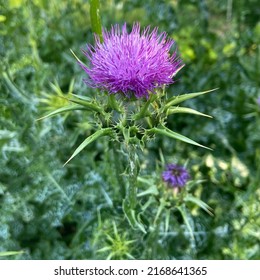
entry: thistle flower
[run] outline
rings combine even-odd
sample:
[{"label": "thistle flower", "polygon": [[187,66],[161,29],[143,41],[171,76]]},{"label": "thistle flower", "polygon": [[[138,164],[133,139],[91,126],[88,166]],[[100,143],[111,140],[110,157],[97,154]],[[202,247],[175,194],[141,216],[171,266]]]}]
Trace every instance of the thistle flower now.
[{"label": "thistle flower", "polygon": [[134,24],[130,33],[127,32],[126,22],[121,29],[119,25],[112,26],[111,31],[103,30],[103,37],[105,41],[101,42],[99,37],[95,35],[95,46],[87,45],[87,50],[83,51],[89,61],[89,67],[80,62],[81,66],[89,76],[85,81],[88,85],[94,88],[100,88],[107,91],[111,94],[122,93],[127,97],[131,97],[133,95],[137,98],[148,97],[150,92],[155,93],[156,88],[173,83],[173,77],[182,66],[181,60],[177,58],[176,51],[171,56],[170,49],[175,44],[173,39],[168,38],[165,32],[158,34],[158,28],[153,29],[150,33],[150,27],[148,26],[141,32],[139,23]]},{"label": "thistle flower", "polygon": [[173,164],[168,164],[166,170],[162,173],[162,177],[165,182],[168,183],[169,186],[175,188],[180,188],[184,187],[188,180],[189,180],[190,176],[188,172],[185,167],[179,165]]}]

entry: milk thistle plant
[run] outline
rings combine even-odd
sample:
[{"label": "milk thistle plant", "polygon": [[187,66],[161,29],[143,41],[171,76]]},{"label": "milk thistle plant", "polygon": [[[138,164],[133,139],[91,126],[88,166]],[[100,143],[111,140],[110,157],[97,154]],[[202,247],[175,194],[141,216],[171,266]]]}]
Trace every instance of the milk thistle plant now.
[{"label": "milk thistle plant", "polygon": [[[158,28],[147,27],[142,29],[139,23],[134,23],[130,32],[126,23],[121,26],[116,24],[109,30],[101,28],[97,1],[91,1],[91,18],[95,42],[93,46],[88,44],[83,52],[86,57],[86,64],[72,52],[80,66],[86,73],[85,83],[90,87],[97,89],[95,96],[81,96],[73,94],[62,97],[69,101],[67,105],[53,111],[43,118],[53,116],[60,113],[77,110],[81,110],[91,112],[92,128],[96,131],[85,139],[72,154],[65,164],[69,162],[91,143],[102,137],[106,136],[114,153],[112,160],[116,162],[118,166],[115,171],[122,195],[122,206],[125,216],[133,228],[138,228],[145,232],[143,225],[137,219],[138,196],[137,181],[140,169],[139,158],[139,153],[146,146],[147,142],[158,136],[168,137],[201,147],[205,147],[187,137],[167,128],[167,117],[177,113],[189,113],[209,117],[209,116],[192,109],[178,106],[184,101],[207,93],[212,90],[201,92],[178,95],[171,97],[167,96],[167,86],[175,82],[175,75],[185,66],[175,51],[171,52],[171,48],[176,44],[165,32],[159,33]],[[185,168],[170,163],[162,176],[167,185],[173,188],[183,188],[190,177]]]}]

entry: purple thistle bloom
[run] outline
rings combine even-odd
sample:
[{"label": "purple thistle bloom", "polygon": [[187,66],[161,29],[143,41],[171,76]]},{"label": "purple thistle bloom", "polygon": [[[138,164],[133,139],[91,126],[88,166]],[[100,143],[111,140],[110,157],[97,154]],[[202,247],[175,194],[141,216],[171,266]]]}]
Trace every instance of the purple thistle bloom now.
[{"label": "purple thistle bloom", "polygon": [[136,98],[149,97],[149,91],[155,93],[154,89],[161,86],[173,83],[172,78],[183,65],[177,56],[175,51],[171,56],[169,52],[174,43],[174,40],[168,38],[165,32],[158,34],[158,28],[153,29],[150,33],[150,27],[148,26],[140,33],[140,23],[134,24],[130,33],[127,32],[126,22],[121,29],[119,25],[112,26],[111,31],[103,30],[103,37],[105,41],[101,42],[98,36],[95,36],[95,46],[88,45],[86,51],[83,51],[90,63],[89,67],[79,63],[88,75],[88,79],[84,81],[90,86],[94,88],[100,88],[108,91],[111,95],[120,92],[129,98],[133,93]]},{"label": "purple thistle bloom", "polygon": [[260,105],[260,95],[257,99],[257,103],[259,107]]},{"label": "purple thistle bloom", "polygon": [[190,178],[188,171],[182,166],[181,166],[174,164],[171,164],[167,165],[167,170],[162,173],[162,177],[165,182],[169,184],[169,186],[173,187],[174,188],[180,188],[184,187],[187,182]]}]

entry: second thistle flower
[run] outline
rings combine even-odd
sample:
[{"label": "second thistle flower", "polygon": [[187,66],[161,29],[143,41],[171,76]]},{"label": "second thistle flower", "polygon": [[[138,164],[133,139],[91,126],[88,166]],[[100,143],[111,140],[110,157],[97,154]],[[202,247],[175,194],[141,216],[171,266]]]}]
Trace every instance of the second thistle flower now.
[{"label": "second thistle flower", "polygon": [[119,25],[113,26],[110,32],[103,29],[103,36],[104,40],[102,43],[97,35],[95,38],[95,46],[89,46],[84,53],[89,60],[89,67],[81,63],[81,66],[88,75],[86,82],[89,86],[96,88],[100,88],[107,91],[111,94],[120,93],[127,97],[132,97],[133,95],[137,98],[148,97],[150,92],[155,93],[156,88],[173,83],[173,76],[182,66],[181,60],[177,58],[176,52],[170,53],[171,47],[175,44],[173,40],[167,37],[166,33],[158,34],[158,29],[156,28],[150,31],[150,27],[145,28],[141,33],[139,23],[135,23],[130,33],[127,32],[126,24],[122,25],[122,30]]},{"label": "second thistle flower", "polygon": [[182,166],[174,164],[168,164],[166,170],[162,173],[162,177],[164,181],[168,184],[169,187],[176,188],[181,188],[185,186],[187,182],[190,178],[190,176],[186,168]]}]

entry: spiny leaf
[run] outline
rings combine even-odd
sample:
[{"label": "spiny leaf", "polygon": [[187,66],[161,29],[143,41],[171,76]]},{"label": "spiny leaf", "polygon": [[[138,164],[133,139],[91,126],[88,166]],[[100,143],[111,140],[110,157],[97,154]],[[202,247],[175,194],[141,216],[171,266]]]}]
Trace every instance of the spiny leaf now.
[{"label": "spiny leaf", "polygon": [[136,120],[138,120],[147,116],[150,116],[151,114],[148,109],[150,105],[151,104],[158,98],[157,94],[150,94],[149,98],[144,105],[143,105],[141,110],[137,114],[133,115],[133,119]]},{"label": "spiny leaf", "polygon": [[92,111],[95,111],[101,113],[103,112],[102,108],[95,104],[91,102],[86,101],[78,98],[65,98],[69,101],[73,103],[75,103],[83,106],[88,109]]},{"label": "spiny leaf", "polygon": [[68,202],[70,204],[72,204],[71,200],[67,195],[63,189],[58,183],[52,175],[52,174],[47,171],[46,172],[45,171],[46,175],[53,184],[57,189],[60,193],[61,192]]},{"label": "spiny leaf", "polygon": [[96,132],[85,139],[74,152],[70,158],[67,161],[64,165],[64,166],[71,160],[79,153],[88,145],[96,140],[101,137],[112,133],[112,128],[105,128],[97,131]]},{"label": "spiny leaf", "polygon": [[201,200],[193,196],[189,195],[185,197],[184,200],[185,201],[189,201],[195,203],[197,205],[209,214],[209,215],[214,216],[212,212],[210,211],[214,210],[204,202]]},{"label": "spiny leaf", "polygon": [[50,83],[50,85],[54,92],[57,93],[58,96],[63,96],[64,94],[61,89],[57,81],[53,82],[55,83]]},{"label": "spiny leaf", "polygon": [[108,97],[108,103],[110,107],[114,110],[115,110],[120,113],[124,112],[123,111],[121,107],[120,109],[120,105],[114,94],[109,94]]},{"label": "spiny leaf", "polygon": [[151,186],[149,187],[144,191],[139,193],[138,193],[137,197],[139,197],[147,195],[158,195],[159,193],[157,188],[156,185],[152,184],[152,182],[147,180],[143,180],[143,179],[139,177],[136,179],[140,182],[143,182]]},{"label": "spiny leaf", "polygon": [[165,199],[161,198],[160,200],[160,204],[157,210],[157,212],[153,223],[154,225],[155,226],[159,217],[164,209],[169,205],[169,202],[165,201]]},{"label": "spiny leaf", "polygon": [[106,246],[96,251],[97,252],[99,253],[104,252],[111,250],[111,247],[110,246]]},{"label": "spiny leaf", "polygon": [[163,128],[154,128],[147,130],[148,134],[150,132],[152,133],[164,135],[187,143],[201,147],[211,150],[211,149],[198,143],[187,137],[172,131],[169,129],[163,126],[161,127]]},{"label": "spiny leaf", "polygon": [[64,107],[63,107],[51,112],[51,113],[48,114],[42,117],[37,119],[36,121],[37,121],[50,117],[63,113],[70,111],[79,110],[85,110],[85,108],[83,106],[79,105],[69,105]]},{"label": "spiny leaf", "polygon": [[136,217],[135,210],[131,209],[131,208],[126,198],[125,200],[124,198],[123,203],[123,210],[126,217],[129,223],[133,229],[139,228],[143,233],[146,233],[146,231],[142,223],[137,220]]},{"label": "spiny leaf", "polygon": [[210,118],[212,118],[212,116],[205,114],[202,113],[196,110],[190,108],[184,107],[170,107],[167,112],[167,115],[169,115],[177,113],[185,113],[198,115]]},{"label": "spiny leaf", "polygon": [[21,90],[18,88],[12,80],[9,74],[10,73],[4,72],[3,71],[2,76],[4,81],[7,87],[11,93],[16,99],[25,104],[31,104],[29,97]]},{"label": "spiny leaf", "polygon": [[71,95],[77,98],[82,100],[91,102],[92,100],[92,99],[86,96],[76,95],[77,94],[73,94]]},{"label": "spiny leaf", "polygon": [[213,89],[201,92],[193,93],[184,94],[170,98],[164,107],[164,111],[166,111],[170,106],[179,104],[180,103],[186,100],[197,97],[198,96],[211,92],[217,90],[217,88]]},{"label": "spiny leaf", "polygon": [[194,239],[194,235],[192,227],[189,221],[189,219],[186,209],[187,208],[183,205],[175,207],[178,209],[181,214],[186,225],[188,230],[190,233],[192,239]]}]

